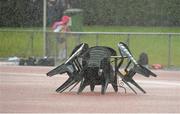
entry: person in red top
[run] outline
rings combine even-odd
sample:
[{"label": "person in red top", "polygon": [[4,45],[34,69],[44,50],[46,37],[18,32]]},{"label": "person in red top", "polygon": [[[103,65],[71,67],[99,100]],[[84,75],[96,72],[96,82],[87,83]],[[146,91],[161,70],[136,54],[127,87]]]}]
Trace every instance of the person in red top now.
[{"label": "person in red top", "polygon": [[[64,17],[63,15],[60,21],[58,21],[54,22],[52,26],[52,28],[53,32],[61,32],[61,33],[70,31],[69,27],[69,23],[71,18],[68,16],[64,15]],[[63,34],[56,34],[56,39],[59,52],[57,56],[58,56],[58,59],[62,60],[66,58],[67,53],[66,44],[66,39],[65,39]]]},{"label": "person in red top", "polygon": [[69,27],[68,24],[70,21],[70,17],[65,15],[65,16],[62,17],[60,21],[57,21],[53,23],[52,28],[54,32],[65,32],[69,31]]}]

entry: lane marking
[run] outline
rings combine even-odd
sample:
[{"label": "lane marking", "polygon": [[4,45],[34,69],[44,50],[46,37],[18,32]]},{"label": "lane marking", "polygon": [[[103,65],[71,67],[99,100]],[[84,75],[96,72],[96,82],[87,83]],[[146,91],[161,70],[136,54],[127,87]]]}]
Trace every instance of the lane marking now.
[{"label": "lane marking", "polygon": [[[165,81],[160,80],[162,81],[158,80],[159,81],[152,80],[146,81],[148,80],[136,80],[137,83],[146,84],[144,85],[149,84],[153,85],[151,86],[157,85],[172,86],[180,86],[180,81],[169,81],[163,80]],[[4,72],[0,72],[0,76],[4,76],[2,75],[7,76],[7,75],[10,76],[40,76],[47,77],[46,74],[41,73],[37,74],[39,73],[14,73]],[[63,75],[54,75],[57,76],[55,77],[60,76],[60,78],[65,78],[68,76],[65,74],[61,74]]]},{"label": "lane marking", "polygon": [[13,76],[11,75],[18,76],[46,76],[46,74],[38,73],[40,74],[34,73],[14,73],[4,72],[0,72],[0,76],[6,75],[10,75]]},{"label": "lane marking", "polygon": [[[6,75],[7,77],[7,75],[10,76],[42,76],[45,77],[43,76],[47,77],[46,73],[14,73],[4,72],[0,72],[0,76]],[[62,77],[63,76],[67,77],[67,75],[65,74],[58,74],[53,76],[53,77],[57,76],[55,77],[60,76]]]},{"label": "lane marking", "polygon": [[139,80],[138,80],[135,82],[146,84],[153,84],[160,85],[173,86],[180,86],[180,81],[153,81],[155,80],[151,81]]}]

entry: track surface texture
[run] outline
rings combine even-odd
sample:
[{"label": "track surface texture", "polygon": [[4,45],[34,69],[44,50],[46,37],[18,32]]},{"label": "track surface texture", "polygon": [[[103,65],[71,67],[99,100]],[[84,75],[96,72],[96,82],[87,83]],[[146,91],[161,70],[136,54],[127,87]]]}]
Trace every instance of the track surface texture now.
[{"label": "track surface texture", "polygon": [[140,91],[136,89],[138,94],[134,94],[129,88],[124,85],[127,89],[127,93],[123,92],[125,91],[121,87],[117,93],[114,92],[112,87],[110,84],[105,95],[100,95],[101,86],[95,86],[95,92],[90,92],[90,88],[86,87],[82,93],[78,95],[76,94],[78,87],[77,85],[70,93],[68,90],[62,93],[56,93],[55,90],[67,79],[67,75],[58,75],[51,77],[47,77],[46,74],[49,70],[53,69],[55,67],[42,67],[20,66],[0,66],[0,113],[49,113],[112,113],[180,113],[180,71],[154,70],[153,71],[159,76],[155,78],[154,77],[146,78],[142,76],[137,74],[134,78],[138,83],[138,84],[148,93],[144,94]]}]

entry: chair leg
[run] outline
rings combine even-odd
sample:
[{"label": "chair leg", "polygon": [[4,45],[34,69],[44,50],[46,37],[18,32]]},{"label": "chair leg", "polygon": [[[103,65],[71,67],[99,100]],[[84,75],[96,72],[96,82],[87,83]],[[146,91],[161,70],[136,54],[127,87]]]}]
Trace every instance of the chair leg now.
[{"label": "chair leg", "polygon": [[50,77],[57,74],[61,74],[69,71],[67,68],[68,65],[63,64],[55,68],[47,73],[47,76],[51,76]]},{"label": "chair leg", "polygon": [[147,92],[143,89],[132,79],[130,82],[131,83],[144,93],[145,93]]},{"label": "chair leg", "polygon": [[122,79],[122,81],[133,91],[136,95],[137,93],[129,84],[126,80]]},{"label": "chair leg", "polygon": [[91,84],[90,86],[91,92],[93,92],[95,87],[95,85]]},{"label": "chair leg", "polygon": [[76,84],[68,91],[71,91],[79,82],[80,81],[76,82]]},{"label": "chair leg", "polygon": [[105,81],[102,85],[101,92],[101,94],[105,94],[109,81],[109,79],[105,79]]},{"label": "chair leg", "polygon": [[[133,79],[133,77],[136,73],[134,69],[130,69],[130,70],[123,80],[127,82],[129,82],[135,86],[144,93],[146,93]],[[129,85],[128,86],[134,91]],[[135,93],[137,94],[136,91]]]},{"label": "chair leg", "polygon": [[112,83],[111,84],[115,92],[118,92],[117,80]]},{"label": "chair leg", "polygon": [[73,78],[68,78],[60,87],[56,89],[56,92],[58,92],[62,90],[68,86],[72,81],[73,83]]},{"label": "chair leg", "polygon": [[82,78],[81,83],[79,89],[77,93],[78,94],[80,94],[86,86],[84,78],[83,80]]},{"label": "chair leg", "polygon": [[61,93],[71,86],[77,82],[74,80],[68,84],[65,88],[58,92],[60,92]]}]

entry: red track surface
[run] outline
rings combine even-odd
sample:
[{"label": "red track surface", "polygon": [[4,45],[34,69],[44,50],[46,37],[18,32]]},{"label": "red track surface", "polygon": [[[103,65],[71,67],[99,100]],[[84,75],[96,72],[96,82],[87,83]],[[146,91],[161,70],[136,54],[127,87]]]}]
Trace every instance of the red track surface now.
[{"label": "red track surface", "polygon": [[85,90],[79,95],[75,94],[79,86],[77,86],[70,92],[67,91],[63,93],[56,93],[55,90],[58,87],[66,80],[67,76],[65,75],[51,77],[47,77],[45,74],[53,67],[32,67],[24,66],[26,67],[14,66],[0,66],[0,112],[3,113],[7,112],[10,113],[16,112],[17,113],[23,112],[25,113],[34,112],[32,113],[58,112],[56,113],[65,112],[73,113],[78,112],[83,113],[87,112],[88,113],[92,112],[97,113],[110,113],[114,112],[133,113],[158,113],[156,112],[165,113],[180,113],[180,71],[153,71],[159,76],[156,78],[152,77],[148,78],[138,75],[135,76],[135,79],[147,93],[146,95],[142,93],[136,89],[138,93],[137,95],[133,93],[130,89],[125,86],[128,89],[126,94],[123,89],[119,89],[118,93],[114,92],[112,87],[108,86],[107,92],[104,96],[100,94],[101,87],[99,86],[95,87],[95,92],[90,92],[89,87],[85,88]]}]

